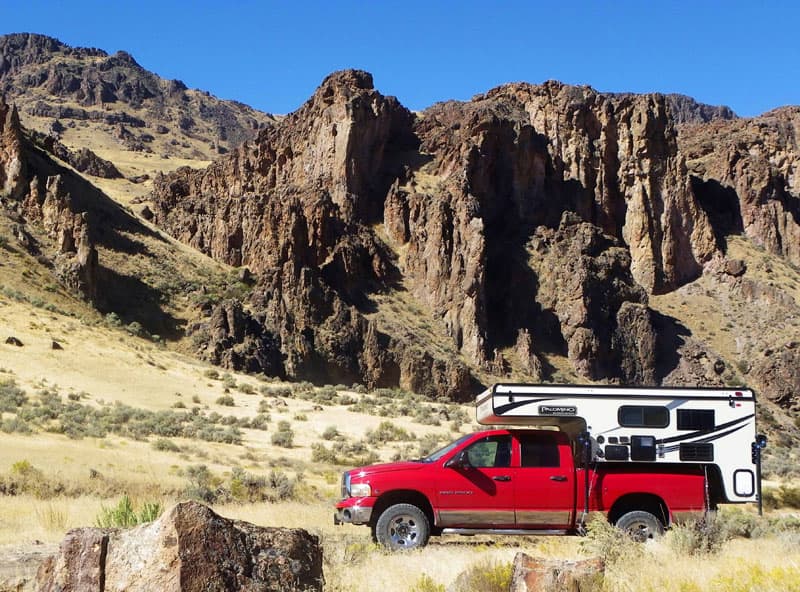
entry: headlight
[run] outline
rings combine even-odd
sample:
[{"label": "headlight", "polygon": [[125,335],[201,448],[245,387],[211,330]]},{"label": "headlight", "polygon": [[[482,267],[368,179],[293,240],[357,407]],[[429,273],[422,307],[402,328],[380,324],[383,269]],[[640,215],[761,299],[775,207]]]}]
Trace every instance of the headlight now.
[{"label": "headlight", "polygon": [[371,485],[364,483],[359,484],[351,484],[350,489],[350,493],[352,497],[367,497],[371,496]]}]

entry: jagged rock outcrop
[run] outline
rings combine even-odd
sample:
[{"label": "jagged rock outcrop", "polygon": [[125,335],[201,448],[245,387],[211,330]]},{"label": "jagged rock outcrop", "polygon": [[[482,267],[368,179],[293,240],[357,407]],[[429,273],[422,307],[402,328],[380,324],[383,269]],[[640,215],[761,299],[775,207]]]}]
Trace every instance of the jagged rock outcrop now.
[{"label": "jagged rock outcrop", "polygon": [[[151,129],[156,133],[175,132],[159,144],[158,150],[170,150],[185,157],[211,156],[212,152],[230,148],[255,135],[259,128],[274,121],[273,117],[232,101],[223,101],[201,91],[188,89],[181,81],[163,79],[141,67],[130,54],[120,51],[112,55],[96,48],[73,48],[49,37],[27,33],[0,36],[0,94],[5,93],[10,99],[26,105],[23,114],[66,121],[79,120],[95,123],[100,127],[121,125]],[[134,138],[123,138],[123,144],[127,149],[151,151],[149,134],[138,132]],[[200,140],[201,146],[187,142],[184,147],[181,138]],[[197,154],[197,150],[207,150],[207,154]]]},{"label": "jagged rock outcrop", "polygon": [[87,592],[108,590],[180,592],[321,591],[323,586],[322,551],[318,538],[301,529],[260,527],[246,522],[226,519],[201,504],[183,501],[154,522],[127,530],[83,528],[70,531],[62,541],[58,555],[45,561],[37,574],[36,589],[42,592]]},{"label": "jagged rock outcrop", "polygon": [[784,107],[755,118],[729,121],[715,121],[705,126],[686,126],[681,129],[680,146],[687,158],[693,178],[694,190],[717,229],[718,239],[721,243],[725,234],[742,232],[749,238],[770,252],[785,257],[795,265],[800,265],[800,176],[796,173],[800,166],[800,107]]},{"label": "jagged rock outcrop", "polygon": [[[429,366],[406,358],[416,345],[381,331],[368,316],[371,293],[390,290],[401,280],[415,299],[443,325],[446,336],[471,366],[490,370],[499,365],[498,348],[514,347],[519,368],[534,380],[543,376],[536,352],[516,343],[521,332],[542,333],[536,326],[547,325],[551,343],[565,342],[574,365],[583,376],[653,383],[654,336],[646,308],[646,291],[663,292],[697,277],[716,250],[713,228],[692,192],[664,96],[615,97],[557,83],[506,85],[466,103],[442,103],[415,117],[395,101],[376,92],[367,72],[348,71],[332,74],[301,109],[200,173],[185,168],[156,180],[151,207],[153,221],[184,242],[228,264],[249,266],[259,277],[259,287],[250,303],[280,342],[286,376],[358,378],[370,384],[420,382],[417,368]],[[540,288],[550,268],[562,266],[569,248],[542,267],[531,266],[524,247],[536,230],[556,227],[565,211],[586,224],[586,234],[606,235],[628,259],[624,264],[601,260],[576,280],[576,295],[597,289],[590,279],[610,275],[605,316],[575,322],[566,312],[553,327],[546,317],[553,303]],[[374,359],[366,337],[371,331],[393,354]],[[626,301],[643,305],[616,316]],[[616,283],[614,265],[629,275]],[[575,250],[586,247],[573,235]],[[452,360],[442,361],[452,369],[461,367]],[[375,222],[382,222],[383,235],[375,231]]]},{"label": "jagged rock outcrop", "polygon": [[[98,254],[90,233],[87,213],[76,207],[71,193],[56,166],[43,160],[24,136],[16,110],[0,100],[0,181],[2,185],[0,196],[0,205],[23,216],[21,220],[40,225],[54,244],[53,264],[55,275],[62,285],[93,302],[97,296],[97,284]],[[18,224],[17,234],[22,237],[21,243],[32,253],[37,253],[39,246],[23,224]]]},{"label": "jagged rock outcrop", "polygon": [[617,378],[628,384],[655,384],[655,331],[649,318],[646,291],[632,280],[630,254],[617,240],[602,234],[598,227],[582,221],[574,214],[566,213],[557,231],[539,227],[530,243],[531,265],[536,272],[539,284],[536,299],[546,312],[550,311],[558,318],[561,334],[566,342],[568,356],[580,374],[590,379]]},{"label": "jagged rock outcrop", "polygon": [[694,123],[706,123],[717,120],[729,120],[736,119],[737,115],[727,106],[710,105],[697,102],[694,98],[679,94],[667,94],[665,97],[671,113],[672,119],[675,124]]},{"label": "jagged rock outcrop", "polygon": [[71,150],[54,136],[37,133],[33,133],[32,138],[35,143],[54,156],[81,172],[94,176],[109,179],[122,178],[122,175],[113,163],[100,157],[88,148],[81,148],[76,151]]}]

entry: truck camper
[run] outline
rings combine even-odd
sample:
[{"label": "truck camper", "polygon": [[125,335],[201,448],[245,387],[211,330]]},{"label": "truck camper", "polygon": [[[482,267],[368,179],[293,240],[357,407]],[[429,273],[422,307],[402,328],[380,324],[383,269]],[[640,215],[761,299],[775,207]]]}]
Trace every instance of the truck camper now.
[{"label": "truck camper", "polygon": [[392,550],[425,546],[430,535],[491,533],[510,534],[580,534],[590,512],[601,512],[613,523],[641,541],[656,536],[678,519],[715,509],[720,503],[760,502],[761,453],[767,438],[756,434],[754,393],[745,387],[724,389],[555,385],[551,384],[497,384],[476,397],[477,420],[489,429],[466,435],[423,459],[362,467],[342,474],[342,499],[336,506],[335,522],[370,525],[374,539]]}]

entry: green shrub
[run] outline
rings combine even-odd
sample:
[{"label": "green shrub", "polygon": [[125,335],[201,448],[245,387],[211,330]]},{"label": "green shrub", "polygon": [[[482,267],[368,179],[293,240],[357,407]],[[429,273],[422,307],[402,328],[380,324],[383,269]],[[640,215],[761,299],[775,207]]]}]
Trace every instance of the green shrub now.
[{"label": "green shrub", "polygon": [[129,497],[125,494],[119,501],[117,505],[111,508],[101,506],[101,510],[95,521],[96,526],[103,528],[128,528],[157,519],[163,511],[161,504],[154,502],[145,502],[139,512],[136,511]]},{"label": "green shrub", "polygon": [[206,465],[193,465],[186,468],[186,475],[189,481],[184,493],[185,497],[208,503],[213,503],[217,497],[217,481],[208,469]]},{"label": "green shrub", "polygon": [[209,369],[204,372],[204,376],[210,379],[215,380],[219,380],[220,376],[219,372],[215,369]]}]

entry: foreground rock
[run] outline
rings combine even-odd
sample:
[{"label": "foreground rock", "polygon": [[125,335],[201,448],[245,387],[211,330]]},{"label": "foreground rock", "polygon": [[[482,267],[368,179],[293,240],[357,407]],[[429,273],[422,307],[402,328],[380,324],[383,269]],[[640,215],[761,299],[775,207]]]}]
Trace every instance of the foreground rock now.
[{"label": "foreground rock", "polygon": [[301,529],[268,528],[220,517],[207,507],[195,502],[185,502],[177,505],[155,522],[128,530],[85,528],[70,531],[62,542],[58,554],[45,561],[39,569],[36,587],[40,592],[106,592],[117,591],[206,592],[323,590],[322,553],[318,538]]},{"label": "foreground rock", "polygon": [[522,553],[517,553],[514,560],[510,592],[560,592],[564,591],[577,592],[596,590],[601,589],[603,584],[605,568],[603,561],[599,558],[575,561],[534,558]]}]

